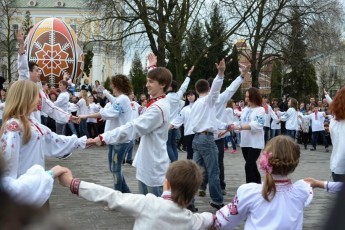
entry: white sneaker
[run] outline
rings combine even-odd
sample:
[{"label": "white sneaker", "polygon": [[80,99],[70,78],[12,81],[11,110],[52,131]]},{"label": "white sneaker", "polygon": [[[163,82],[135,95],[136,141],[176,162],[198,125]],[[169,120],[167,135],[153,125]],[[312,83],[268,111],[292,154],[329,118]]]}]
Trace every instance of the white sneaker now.
[{"label": "white sneaker", "polygon": [[112,211],[115,210],[107,206],[104,206],[103,209],[105,211]]}]

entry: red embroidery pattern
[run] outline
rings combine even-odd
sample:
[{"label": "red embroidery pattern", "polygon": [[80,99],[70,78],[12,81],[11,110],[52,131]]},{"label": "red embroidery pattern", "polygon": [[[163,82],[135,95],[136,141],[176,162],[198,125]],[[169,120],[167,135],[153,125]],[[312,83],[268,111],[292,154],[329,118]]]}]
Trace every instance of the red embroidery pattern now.
[{"label": "red embroidery pattern", "polygon": [[148,102],[146,106],[148,108],[149,107],[155,102],[163,98],[165,98],[166,95],[163,95],[155,98],[151,98]]},{"label": "red embroidery pattern", "polygon": [[10,124],[9,123],[6,127],[6,130],[13,131],[21,131],[20,127],[17,121],[11,121]]}]

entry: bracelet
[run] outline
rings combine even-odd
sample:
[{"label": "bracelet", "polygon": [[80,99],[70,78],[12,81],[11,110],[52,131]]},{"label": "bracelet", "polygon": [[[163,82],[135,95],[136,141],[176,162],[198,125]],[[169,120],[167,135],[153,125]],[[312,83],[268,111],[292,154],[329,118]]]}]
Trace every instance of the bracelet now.
[{"label": "bracelet", "polygon": [[54,174],[52,170],[47,171],[45,172],[48,173],[54,180]]},{"label": "bracelet", "polygon": [[329,190],[329,185],[328,187],[329,181],[327,181],[326,184],[326,192],[330,191]]},{"label": "bracelet", "polygon": [[76,178],[72,179],[70,186],[70,190],[72,194],[74,194],[79,195],[79,191],[80,181],[81,183],[80,179]]},{"label": "bracelet", "polygon": [[106,141],[105,143],[104,139],[102,135],[98,135],[99,138],[102,143],[102,145],[106,145]]}]

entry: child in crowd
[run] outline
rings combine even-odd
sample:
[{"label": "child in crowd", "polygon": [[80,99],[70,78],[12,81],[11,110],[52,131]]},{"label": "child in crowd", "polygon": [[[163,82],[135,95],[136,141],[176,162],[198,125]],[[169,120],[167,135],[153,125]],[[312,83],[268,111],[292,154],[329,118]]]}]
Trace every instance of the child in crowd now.
[{"label": "child in crowd", "polygon": [[294,183],[289,179],[288,175],[292,173],[298,165],[300,157],[300,149],[298,144],[293,141],[290,137],[281,135],[270,140],[267,144],[260,158],[260,168],[266,172],[263,184],[250,183],[242,185],[237,189],[237,194],[231,203],[225,206],[216,213],[215,227],[218,229],[234,229],[242,220],[246,219],[246,221],[244,229],[302,229],[303,223],[303,213],[304,207],[308,206],[313,197],[313,192],[311,186],[302,179]]},{"label": "child in crowd", "polygon": [[[99,133],[98,132],[97,118],[87,118],[87,123],[88,133],[89,133],[91,138],[97,137]],[[96,113],[100,111],[101,107],[100,105],[95,103],[94,100],[94,98],[91,94],[88,98],[89,105],[88,110],[88,114],[92,114]]]},{"label": "child in crowd", "polygon": [[80,196],[87,200],[95,202],[106,202],[110,208],[118,210],[127,215],[135,217],[135,221],[133,229],[172,229],[172,225],[174,229],[207,229],[213,224],[214,218],[212,214],[207,212],[194,214],[186,208],[192,200],[201,183],[203,178],[201,169],[191,160],[180,160],[174,162],[169,166],[164,183],[164,191],[161,197],[157,197],[149,192],[147,195],[138,194],[122,193],[113,189],[90,183],[77,179],[73,179],[71,172],[69,171],[59,177],[60,184],[70,188],[71,192]]},{"label": "child in crowd", "polygon": [[41,206],[47,201],[53,188],[53,177],[58,175],[63,171],[60,167],[53,169],[48,174],[44,170],[46,156],[55,157],[60,157],[70,152],[79,148],[85,148],[90,142],[84,137],[58,135],[54,133],[47,127],[39,123],[34,117],[30,117],[30,114],[36,110],[39,103],[39,99],[40,91],[36,83],[26,80],[21,80],[15,82],[10,89],[6,101],[6,105],[3,114],[3,124],[0,131],[1,155],[3,156],[6,166],[3,179],[3,189],[9,193],[19,203]]},{"label": "child in crowd", "polygon": [[271,138],[273,138],[281,134],[281,123],[280,119],[283,113],[281,112],[280,111],[278,106],[275,106],[273,109],[274,113],[275,113],[277,118],[278,118],[278,120],[276,119],[272,119],[271,124]]}]

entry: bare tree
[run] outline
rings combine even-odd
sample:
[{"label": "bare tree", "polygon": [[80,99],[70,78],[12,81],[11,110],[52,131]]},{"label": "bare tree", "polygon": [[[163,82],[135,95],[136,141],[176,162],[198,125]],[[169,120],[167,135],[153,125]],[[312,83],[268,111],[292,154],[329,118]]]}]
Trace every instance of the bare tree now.
[{"label": "bare tree", "polygon": [[2,0],[0,3],[0,53],[2,57],[1,62],[2,62],[1,66],[6,66],[7,70],[7,78],[8,82],[12,82],[12,76],[16,71],[16,57],[17,49],[16,42],[14,34],[17,29],[18,31],[18,25],[13,25],[13,20],[18,12],[15,6],[15,0]]},{"label": "bare tree", "polygon": [[282,58],[282,48],[288,39],[289,33],[289,23],[293,20],[292,13],[296,7],[299,9],[304,25],[306,29],[311,26],[316,19],[326,18],[330,15],[339,12],[339,0],[324,0],[326,1],[310,0],[301,1],[295,0],[246,0],[247,4],[252,4],[252,1],[257,2],[255,6],[257,9],[246,21],[240,29],[238,33],[241,37],[245,37],[250,47],[250,51],[246,53],[242,53],[248,60],[251,64],[252,85],[255,87],[259,87],[259,74],[262,67],[271,62],[276,58]]},{"label": "bare tree", "polygon": [[[85,21],[85,25],[92,23],[97,23],[104,27],[111,25],[117,25],[112,27],[113,29],[109,36],[99,35],[92,37],[96,41],[119,41],[123,42],[124,39],[135,39],[135,42],[141,42],[149,45],[150,49],[157,55],[158,61],[158,65],[165,66],[167,53],[174,58],[176,79],[181,82],[183,68],[182,45],[191,28],[196,20],[202,20],[202,15],[208,11],[206,0],[136,0],[132,1],[126,0],[89,0],[88,7],[94,11]],[[233,34],[252,12],[255,2],[248,4],[246,8],[240,8],[238,1],[233,0],[229,0],[221,6],[225,9],[235,9],[242,14],[230,14],[227,18],[229,22],[229,26],[224,36],[219,38],[214,44],[210,44],[199,57],[195,57],[195,62],[198,62],[207,51],[217,44],[229,38]],[[102,15],[97,17],[92,15]]]}]

